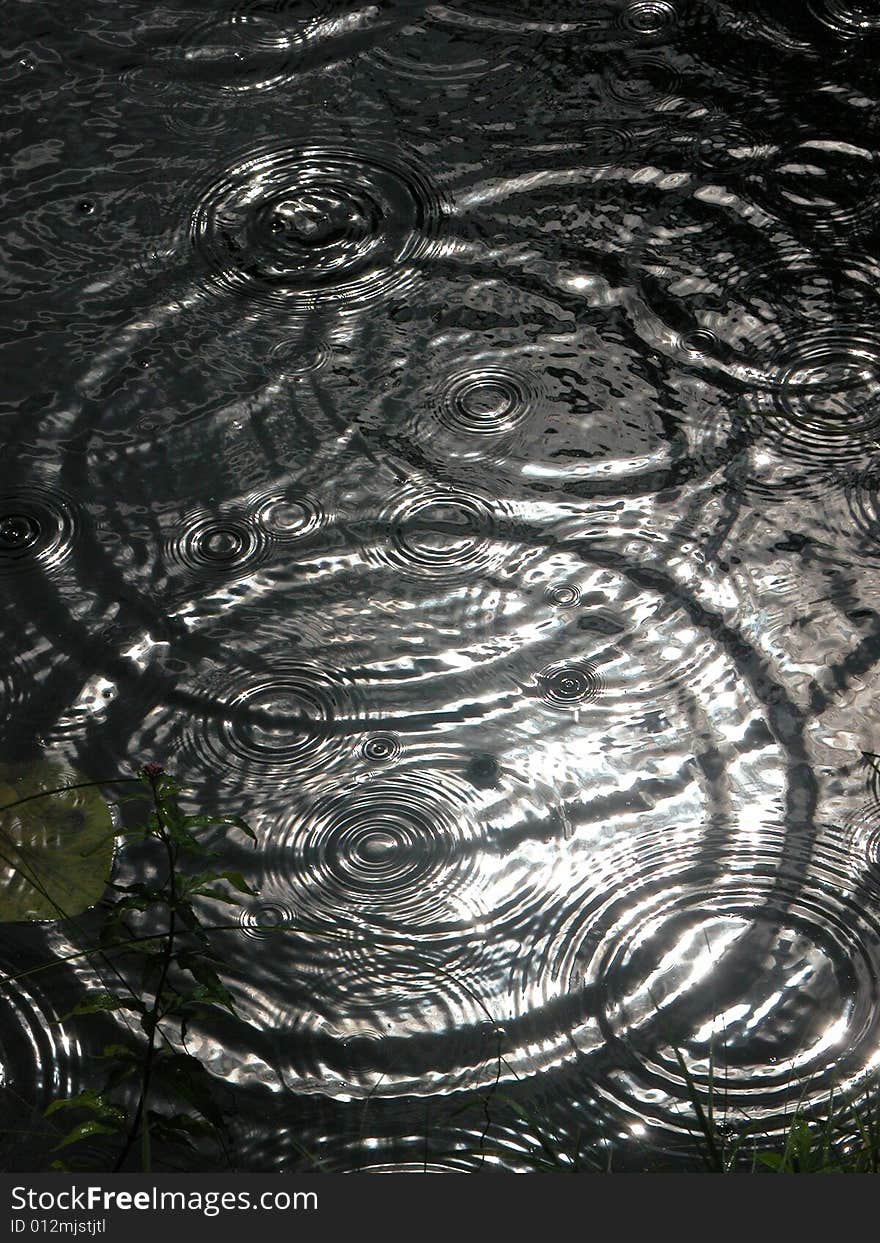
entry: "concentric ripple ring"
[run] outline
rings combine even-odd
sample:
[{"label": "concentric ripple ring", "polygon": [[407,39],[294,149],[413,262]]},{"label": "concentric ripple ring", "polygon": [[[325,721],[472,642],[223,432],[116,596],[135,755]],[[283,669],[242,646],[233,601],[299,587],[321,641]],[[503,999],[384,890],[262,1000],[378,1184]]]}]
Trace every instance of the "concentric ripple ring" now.
[{"label": "concentric ripple ring", "polygon": [[363,311],[417,283],[421,272],[443,249],[442,233],[448,205],[420,161],[400,151],[380,145],[359,149],[336,143],[269,146],[234,163],[203,191],[189,225],[192,246],[203,267],[209,288],[296,313],[329,303],[344,311]]}]

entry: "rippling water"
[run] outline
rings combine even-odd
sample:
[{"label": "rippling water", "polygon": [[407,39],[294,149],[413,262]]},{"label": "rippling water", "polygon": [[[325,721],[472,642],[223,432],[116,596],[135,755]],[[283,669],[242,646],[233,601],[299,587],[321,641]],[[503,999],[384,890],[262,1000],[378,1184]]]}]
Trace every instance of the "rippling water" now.
[{"label": "rippling water", "polygon": [[[239,1012],[191,1031],[190,1047],[222,1085],[242,1170],[442,1170],[528,1167],[528,1137],[502,1117],[506,1099],[626,1161],[687,1146],[690,1078],[704,1094],[714,1072],[729,1132],[755,1121],[772,1136],[797,1108],[852,1089],[880,1059],[880,785],[863,753],[880,752],[880,586],[880,250],[879,13],[876,4],[578,0],[402,0],[359,7],[331,0],[32,3],[12,7],[0,75],[9,96],[0,252],[4,317],[0,513],[4,668],[0,672],[0,758],[22,762],[47,752],[99,775],[161,759],[189,785],[199,806],[246,814],[259,833],[256,852],[216,843],[258,891],[221,947]],[[3,1102],[15,1120],[93,1082],[97,1044],[87,1020],[59,1021],[92,969],[0,995]],[[15,927],[3,971],[60,947],[58,929]]]}]

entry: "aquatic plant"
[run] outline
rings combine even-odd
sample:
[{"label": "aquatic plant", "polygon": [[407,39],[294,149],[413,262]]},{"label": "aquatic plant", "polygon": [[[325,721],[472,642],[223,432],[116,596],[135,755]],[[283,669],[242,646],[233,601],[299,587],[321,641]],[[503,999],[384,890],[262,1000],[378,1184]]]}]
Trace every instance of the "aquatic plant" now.
[{"label": "aquatic plant", "polygon": [[612,1173],[617,1169],[632,1172],[705,1172],[718,1174],[765,1173],[794,1174],[880,1173],[880,1086],[875,1076],[867,1078],[846,1101],[829,1096],[827,1107],[797,1108],[782,1131],[770,1132],[765,1121],[742,1116],[735,1121],[717,1108],[719,1091],[713,1066],[703,1100],[682,1056],[680,1062],[689,1098],[689,1111],[681,1114],[681,1123],[691,1138],[688,1146],[677,1145],[674,1153],[644,1142],[637,1148],[585,1142],[583,1132],[563,1133],[537,1109],[529,1109],[511,1098],[498,1096],[499,1113],[493,1122],[504,1127],[509,1144],[503,1149],[487,1145],[484,1152],[503,1161],[515,1147],[530,1173]]},{"label": "aquatic plant", "polygon": [[[37,890],[38,918],[50,914],[65,922],[80,949],[55,961],[90,959],[112,977],[113,987],[92,992],[61,1020],[119,1012],[132,1020],[123,1036],[103,1048],[104,1078],[103,1087],[52,1101],[44,1113],[49,1120],[71,1119],[55,1148],[63,1153],[51,1168],[72,1169],[81,1153],[88,1168],[127,1169],[136,1150],[142,1172],[152,1171],[154,1144],[192,1150],[207,1139],[216,1145],[230,1164],[223,1112],[216,1100],[212,1078],[199,1060],[187,1051],[187,1029],[217,1007],[234,1012],[234,1002],[219,973],[219,959],[209,933],[231,925],[211,925],[205,921],[201,900],[208,899],[234,905],[253,891],[239,872],[216,867],[216,856],[201,839],[201,831],[212,826],[228,826],[255,840],[254,832],[242,818],[183,813],[180,803],[181,786],[157,763],[149,763],[138,773],[139,790],[117,801],[148,806],[133,826],[113,829],[74,853],[93,856],[93,873],[104,890],[103,868],[94,864],[107,841],[118,843],[121,863],[135,850],[139,858],[134,880],[106,881],[97,939],[85,945],[76,912],[63,908],[56,878],[65,870],[57,866],[48,871],[32,840],[23,853],[8,826],[11,818],[21,819],[24,804],[69,794],[70,785],[27,795],[4,806],[3,857],[12,875]],[[110,784],[81,782],[75,788]],[[73,846],[83,845],[82,831]],[[12,911],[20,917],[20,902]]]}]

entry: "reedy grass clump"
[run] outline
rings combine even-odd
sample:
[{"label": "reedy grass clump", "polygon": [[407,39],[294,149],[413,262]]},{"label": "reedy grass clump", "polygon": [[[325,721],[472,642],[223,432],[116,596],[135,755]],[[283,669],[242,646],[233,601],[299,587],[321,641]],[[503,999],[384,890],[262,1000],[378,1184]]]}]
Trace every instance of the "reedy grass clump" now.
[{"label": "reedy grass clump", "polygon": [[[581,1128],[572,1136],[563,1134],[536,1110],[531,1110],[499,1093],[495,1101],[510,1120],[504,1130],[519,1140],[517,1165],[525,1164],[529,1172],[543,1173],[684,1172],[724,1174],[757,1173],[791,1174],[880,1173],[880,1084],[875,1076],[867,1076],[859,1090],[840,1100],[831,1094],[825,1106],[796,1107],[784,1131],[768,1131],[765,1121],[740,1117],[734,1125],[726,1111],[718,1109],[719,1090],[713,1066],[702,1098],[679,1050],[675,1053],[687,1087],[688,1103],[679,1118],[690,1138],[686,1145],[677,1144],[674,1152],[645,1144],[637,1150],[630,1144],[589,1141]],[[510,1148],[496,1149],[488,1138],[482,1153],[496,1157],[503,1167],[510,1158]]]}]

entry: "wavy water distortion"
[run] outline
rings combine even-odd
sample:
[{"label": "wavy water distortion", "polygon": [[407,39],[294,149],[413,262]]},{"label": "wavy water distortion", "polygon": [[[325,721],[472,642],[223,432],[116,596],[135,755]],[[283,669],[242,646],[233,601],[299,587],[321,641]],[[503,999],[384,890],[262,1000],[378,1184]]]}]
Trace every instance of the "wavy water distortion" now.
[{"label": "wavy water distortion", "polygon": [[[17,94],[17,122],[3,137],[0,509],[0,761],[26,765],[48,757],[103,776],[158,759],[176,772],[201,810],[245,815],[258,836],[248,853],[218,826],[211,847],[254,891],[216,936],[236,1015],[206,1005],[187,1042],[225,1095],[238,1169],[442,1173],[485,1168],[526,1171],[537,1139],[503,1115],[501,1099],[540,1113],[554,1133],[637,1169],[656,1157],[686,1164],[694,1095],[724,1111],[725,1134],[781,1135],[796,1108],[849,1097],[880,1063],[880,641],[879,18],[872,4],[665,0],[469,0],[360,6],[334,0],[139,5],[82,0],[73,19],[52,4],[13,5],[3,79]],[[85,991],[112,984],[100,964],[11,980],[18,967],[64,951],[66,931],[51,922],[8,927],[10,954],[0,965],[0,1108],[9,1128],[26,1132],[54,1096],[97,1086],[96,1054],[125,1027],[125,1015],[70,1016]],[[43,1159],[7,1142],[0,1153],[8,1168]]]}]

